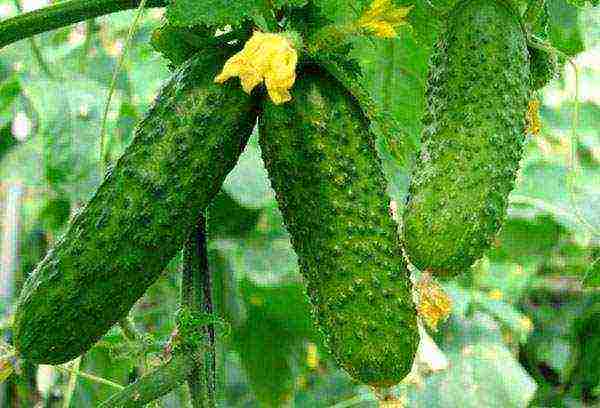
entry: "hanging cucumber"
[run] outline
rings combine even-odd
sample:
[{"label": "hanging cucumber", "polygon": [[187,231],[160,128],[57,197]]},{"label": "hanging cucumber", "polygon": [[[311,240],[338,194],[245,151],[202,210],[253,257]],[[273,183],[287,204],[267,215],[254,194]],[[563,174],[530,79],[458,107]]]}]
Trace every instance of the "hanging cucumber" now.
[{"label": "hanging cucumber", "polygon": [[339,82],[315,65],[306,65],[298,74],[291,102],[278,106],[266,100],[259,122],[260,144],[265,164],[295,250],[313,309],[313,316],[331,352],[341,366],[355,379],[374,386],[387,386],[400,382],[410,371],[419,340],[408,269],[400,250],[397,226],[388,213],[389,199],[385,191],[386,184],[367,119],[356,102]]},{"label": "hanging cucumber", "polygon": [[149,112],[136,129],[133,141],[116,164],[109,172],[93,197],[71,223],[66,233],[37,267],[23,288],[15,314],[14,342],[20,356],[36,363],[59,364],[78,356],[90,348],[115,322],[124,317],[136,301],[159,276],[171,258],[179,251],[201,213],[220,189],[225,177],[234,166],[254,127],[258,112],[255,98],[247,95],[236,84],[214,85],[213,78],[231,52],[205,50],[177,70],[160,92]]},{"label": "hanging cucumber", "polygon": [[517,13],[505,1],[470,0],[460,2],[450,14],[447,25],[432,56],[427,89],[427,112],[424,117],[424,128],[420,156],[412,175],[406,209],[402,219],[405,248],[413,264],[422,270],[428,270],[440,278],[455,276],[466,270],[481,257],[502,225],[506,212],[509,194],[513,190],[525,140],[526,113],[530,94],[530,67],[525,36]]}]

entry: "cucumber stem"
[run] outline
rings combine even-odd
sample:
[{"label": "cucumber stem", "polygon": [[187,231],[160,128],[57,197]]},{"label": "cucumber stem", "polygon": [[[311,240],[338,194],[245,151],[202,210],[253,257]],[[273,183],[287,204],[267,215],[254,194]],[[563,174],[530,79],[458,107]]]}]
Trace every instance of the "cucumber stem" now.
[{"label": "cucumber stem", "polygon": [[[208,262],[206,231],[206,218],[202,215],[184,246],[182,279],[181,286],[181,305],[194,313],[204,313],[209,315],[213,313],[213,306],[211,290],[212,286],[212,279]],[[207,324],[204,329],[205,334],[204,343],[199,345],[197,352],[201,358],[194,362],[193,367],[187,379],[194,408],[216,407],[216,366],[215,333],[213,324]]]},{"label": "cucumber stem", "polygon": [[137,380],[135,383],[129,385],[100,404],[100,408],[142,407],[160,397],[169,393],[182,383],[185,379],[192,371],[195,356],[188,353],[176,353],[167,363],[157,368],[153,371]]}]

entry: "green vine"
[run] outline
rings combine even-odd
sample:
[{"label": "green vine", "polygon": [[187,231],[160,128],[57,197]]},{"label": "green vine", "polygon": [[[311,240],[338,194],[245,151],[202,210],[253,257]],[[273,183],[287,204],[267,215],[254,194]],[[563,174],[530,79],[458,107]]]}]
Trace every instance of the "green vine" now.
[{"label": "green vine", "polygon": [[131,41],[136,30],[147,0],[141,0],[138,7],[134,20],[130,27],[123,50],[119,58],[112,77],[108,95],[104,109],[102,118],[100,136],[100,159],[105,171],[106,171],[108,163],[108,157],[105,153],[105,139],[107,118],[111,100],[116,86],[117,77],[120,71],[127,52],[131,44]]},{"label": "green vine", "polygon": [[581,224],[585,226],[592,234],[596,236],[600,235],[600,231],[585,218],[576,202],[575,181],[579,173],[579,169],[577,157],[577,153],[579,146],[579,140],[577,130],[579,122],[580,97],[579,92],[579,70],[573,59],[561,51],[549,44],[544,42],[532,35],[528,35],[528,45],[534,48],[554,54],[566,60],[573,69],[575,78],[575,86],[574,107],[571,122],[571,139],[569,165],[569,170],[567,180],[571,204],[573,206],[575,215]]},{"label": "green vine", "polygon": [[[0,49],[15,42],[49,31],[64,27],[93,18],[125,10],[138,8],[141,0],[69,0],[59,2],[47,7],[18,15],[0,22]],[[164,7],[168,4],[168,0],[147,0],[146,7]]]}]

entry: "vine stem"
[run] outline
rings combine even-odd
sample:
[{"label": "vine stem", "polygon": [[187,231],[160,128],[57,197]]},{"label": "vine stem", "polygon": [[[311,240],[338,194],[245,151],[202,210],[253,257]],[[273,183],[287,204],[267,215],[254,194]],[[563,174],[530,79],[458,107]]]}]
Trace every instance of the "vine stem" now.
[{"label": "vine stem", "polygon": [[57,365],[52,368],[65,372],[69,374],[75,374],[76,376],[84,378],[93,382],[103,384],[119,389],[124,389],[125,387],[115,382],[81,371],[76,371],[70,368],[65,367],[63,366]]},{"label": "vine stem", "polygon": [[116,85],[118,74],[122,67],[127,52],[129,48],[140,19],[147,2],[147,0],[141,0],[138,6],[136,15],[129,29],[125,44],[121,53],[118,59],[117,65],[114,69],[109,90],[102,117],[100,135],[100,161],[103,165],[105,171],[107,170],[108,164],[108,157],[104,154],[106,127],[110,104]]},{"label": "vine stem", "polygon": [[129,385],[100,404],[98,408],[117,408],[142,407],[160,397],[169,393],[179,385],[184,382],[186,378],[192,371],[196,355],[187,353],[177,353],[165,364],[160,366],[148,374],[143,376],[134,383]]},{"label": "vine stem", "polygon": [[[183,258],[183,266],[181,288],[181,305],[194,313],[202,313],[210,315],[213,313],[213,306],[211,290],[212,286],[212,279],[208,262],[206,231],[206,219],[202,214],[184,247]],[[216,407],[216,358],[214,325],[210,324],[205,327],[205,343],[197,353],[204,355],[195,364],[187,380],[194,408]]]},{"label": "vine stem", "polygon": [[77,383],[77,378],[80,372],[81,356],[80,356],[71,363],[71,367],[72,371],[70,374],[68,384],[67,384],[62,406],[64,408],[69,408],[71,404],[72,399]]},{"label": "vine stem", "polygon": [[582,213],[576,201],[575,182],[579,172],[577,154],[579,144],[579,140],[577,131],[579,123],[579,101],[580,97],[579,90],[579,71],[577,65],[572,58],[563,52],[550,45],[545,43],[530,33],[527,38],[529,46],[560,56],[567,61],[574,71],[575,85],[574,105],[571,123],[571,133],[570,148],[567,180],[567,186],[570,200],[574,214],[593,236],[600,236],[600,230],[589,222]]},{"label": "vine stem", "polygon": [[[206,344],[202,344],[199,349],[190,352],[175,352],[170,360],[153,371],[143,376],[134,383],[124,388],[99,405],[100,408],[141,407],[172,391],[187,380],[194,408],[211,408],[216,407],[215,394],[216,374],[216,364],[214,342],[214,328],[211,324],[206,326]],[[201,216],[196,226],[186,241],[183,252],[183,263],[181,293],[181,305],[193,312],[212,314],[211,278],[208,263],[205,226],[205,217]]]},{"label": "vine stem", "polygon": [[[132,318],[128,315],[119,321],[119,325],[126,340],[133,343],[138,342],[142,342],[144,345],[144,349],[146,346],[142,335],[136,328]],[[141,368],[137,367],[141,372],[142,375],[146,373],[148,368],[147,353],[144,353],[144,355],[141,359]]]},{"label": "vine stem", "polygon": [[[528,37],[528,44],[533,47],[562,57],[566,59],[573,69],[575,82],[575,90],[573,111],[571,123],[571,132],[569,166],[567,177],[567,186],[569,193],[569,198],[574,210],[575,218],[590,232],[592,236],[600,236],[600,229],[591,224],[583,215],[577,204],[575,188],[576,179],[579,173],[578,160],[577,154],[579,143],[578,135],[577,131],[579,123],[580,88],[579,71],[577,65],[571,57],[551,46],[544,43],[530,34]],[[599,257],[591,263],[600,261]]]},{"label": "vine stem", "polygon": [[[125,10],[137,8],[142,0],[67,0],[36,10],[18,15],[0,22],[0,49],[10,44],[35,35],[60,28],[92,18]],[[167,6],[169,0],[148,0],[146,6],[150,8]]]}]

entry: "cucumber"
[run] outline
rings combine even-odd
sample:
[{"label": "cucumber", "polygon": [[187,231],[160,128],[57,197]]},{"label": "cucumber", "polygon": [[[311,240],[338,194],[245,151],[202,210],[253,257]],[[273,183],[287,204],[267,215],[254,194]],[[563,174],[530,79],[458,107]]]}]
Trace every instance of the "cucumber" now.
[{"label": "cucumber", "polygon": [[82,211],[74,217],[65,234],[47,254],[24,285],[16,310],[14,325],[14,343],[21,357],[36,363],[59,364],[74,358],[88,350],[115,322],[124,317],[136,301],[159,276],[171,258],[179,251],[200,215],[220,189],[225,177],[235,165],[255,125],[259,107],[258,98],[246,95],[234,81],[224,85],[213,84],[213,79],[231,52],[205,50],[177,70],[162,89],[145,117],[136,128],[134,138],[114,167],[108,171],[101,185]]},{"label": "cucumber", "polygon": [[411,296],[412,287],[407,266],[402,256],[397,227],[388,212],[389,199],[385,191],[386,184],[367,119],[357,103],[343,86],[321,68],[313,64],[307,64],[299,71],[292,102],[277,106],[266,100],[259,122],[259,140],[265,165],[295,251],[311,304],[313,317],[329,349],[339,364],[356,380],[375,386],[389,386],[402,380],[410,371],[419,340],[415,308]]},{"label": "cucumber", "polygon": [[403,217],[403,242],[409,258],[417,268],[429,271],[439,278],[453,277],[468,269],[485,252],[505,219],[509,193],[513,190],[526,136],[525,130],[528,101],[531,94],[529,58],[524,32],[517,13],[505,1],[469,0],[460,2],[450,13],[445,29],[431,58],[427,89],[427,110],[423,120],[424,126],[420,156],[412,172],[407,203]]}]

